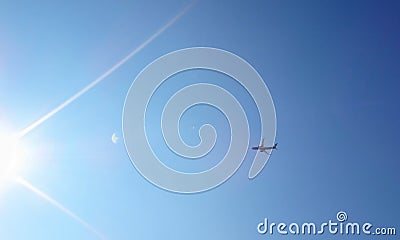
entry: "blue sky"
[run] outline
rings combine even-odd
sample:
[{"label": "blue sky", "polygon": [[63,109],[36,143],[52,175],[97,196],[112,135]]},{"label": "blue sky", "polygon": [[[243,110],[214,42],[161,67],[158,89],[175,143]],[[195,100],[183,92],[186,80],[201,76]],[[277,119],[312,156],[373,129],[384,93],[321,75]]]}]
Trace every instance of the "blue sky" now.
[{"label": "blue sky", "polygon": [[[246,3],[238,1],[198,1],[184,16],[103,81],[25,136],[20,141],[31,150],[24,160],[20,175],[30,183],[62,204],[109,239],[304,239],[305,236],[259,235],[255,227],[266,217],[277,222],[294,222],[335,220],[337,211],[346,211],[351,221],[369,221],[378,226],[400,228],[398,216],[400,200],[398,150],[399,116],[398,97],[400,64],[400,4],[394,1],[253,1]],[[122,110],[126,94],[135,78],[143,68],[157,58],[171,51],[196,46],[216,47],[233,52],[247,61],[259,72],[271,92],[275,105],[277,117],[277,140],[279,147],[259,176],[249,181],[247,176],[254,153],[250,152],[235,175],[219,187],[203,193],[186,195],[161,190],[144,179],[132,165],[122,140]],[[17,133],[50,111],[90,83],[135,49],[184,8],[191,1],[69,1],[61,4],[50,1],[2,1],[0,10],[0,123]],[[72,218],[18,183],[11,182],[0,193],[0,239],[99,239],[96,235]],[[194,169],[207,169],[226,148],[229,133],[225,119],[217,110],[203,106],[188,113],[182,119],[183,138],[190,144],[196,144],[199,139],[190,126],[198,127],[204,123],[213,123],[221,136],[214,151],[204,163],[198,162]],[[186,163],[180,164],[169,157],[174,155],[156,147],[161,158],[178,169],[187,169]],[[222,75],[206,73],[191,76],[209,82],[218,82]],[[160,101],[179,86],[171,80],[157,100]],[[258,144],[258,125],[254,124],[250,141],[252,145]],[[245,111],[253,121],[257,120],[254,106],[250,105]],[[359,239],[359,236],[332,236],[327,239]],[[121,138],[117,145],[110,142],[113,132]],[[155,142],[162,136],[153,129],[150,134]],[[238,93],[238,99],[246,99],[246,93]],[[316,239],[320,236],[307,236],[307,239]],[[236,88],[228,83],[227,88]]]}]

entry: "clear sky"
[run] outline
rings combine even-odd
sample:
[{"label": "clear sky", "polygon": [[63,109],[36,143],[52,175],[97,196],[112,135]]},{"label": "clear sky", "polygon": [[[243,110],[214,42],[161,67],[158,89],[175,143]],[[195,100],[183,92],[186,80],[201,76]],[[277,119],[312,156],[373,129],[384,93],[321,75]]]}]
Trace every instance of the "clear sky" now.
[{"label": "clear sky", "polygon": [[[60,203],[64,211],[21,182],[9,181],[0,183],[0,239],[101,239],[174,239],[360,239],[360,236],[326,235],[322,236],[260,235],[255,227],[265,218],[277,222],[323,222],[336,219],[336,212],[345,211],[352,222],[372,222],[375,226],[399,228],[400,180],[398,151],[400,127],[399,89],[400,85],[400,1],[214,1],[200,0],[180,18],[123,65],[86,93],[20,139],[26,151],[17,174],[33,187]],[[277,118],[277,140],[279,146],[260,175],[251,181],[247,177],[255,152],[250,151],[236,174],[222,185],[207,192],[189,195],[172,193],[156,187],[141,176],[131,163],[122,139],[122,111],[126,95],[134,79],[144,67],[160,56],[175,50],[199,46],[221,48],[236,54],[250,63],[263,78],[274,100]],[[51,111],[104,73],[144,42],[188,5],[190,1],[54,1],[3,1],[0,5],[0,130],[17,133]],[[201,106],[190,110],[183,116],[180,129],[184,140],[191,145],[199,143],[198,128],[205,123],[212,123],[219,133],[217,143],[210,156],[191,165],[183,159],[173,160],[174,155],[163,146],[157,146],[162,137],[156,117],[150,119],[149,140],[164,163],[178,170],[199,171],[214,166],[228,145],[230,129],[223,115],[211,107]],[[157,104],[185,84],[171,78],[149,105],[156,116],[161,107]],[[247,103],[246,115],[255,122],[257,113],[252,103],[248,103],[246,94],[227,82],[226,87]],[[222,75],[193,71],[189,77],[193,81],[221,83]],[[250,145],[258,145],[260,137],[258,123],[251,127]],[[114,132],[120,138],[115,145],[110,139]],[[0,162],[7,162],[3,153]],[[397,239],[396,235],[384,239]]]}]

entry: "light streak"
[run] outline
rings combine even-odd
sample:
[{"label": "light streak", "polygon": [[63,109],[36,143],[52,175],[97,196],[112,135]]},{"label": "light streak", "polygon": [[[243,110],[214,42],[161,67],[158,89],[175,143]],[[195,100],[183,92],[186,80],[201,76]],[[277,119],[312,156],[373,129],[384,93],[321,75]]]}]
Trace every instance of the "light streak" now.
[{"label": "light streak", "polygon": [[66,107],[74,101],[97,85],[101,82],[125,63],[144,48],[165,31],[175,23],[186,13],[192,8],[196,1],[194,1],[186,7],[157,31],[145,41],[134,50],[125,57],[104,73],[81,90],[79,91],[64,102],[28,126],[17,134],[17,138],[21,138],[27,134],[47,120]]},{"label": "light streak", "polygon": [[38,196],[52,205],[57,208],[77,222],[79,223],[88,230],[94,234],[100,239],[104,240],[107,239],[105,236],[88,223],[81,218],[76,214],[48,195],[21,177],[15,177],[15,181]]}]

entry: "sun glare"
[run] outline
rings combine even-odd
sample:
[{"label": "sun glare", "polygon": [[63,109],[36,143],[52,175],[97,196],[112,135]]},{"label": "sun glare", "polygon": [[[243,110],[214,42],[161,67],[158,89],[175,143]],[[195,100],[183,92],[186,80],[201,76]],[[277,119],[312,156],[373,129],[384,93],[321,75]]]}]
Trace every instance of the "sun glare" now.
[{"label": "sun glare", "polygon": [[25,154],[24,149],[18,138],[11,134],[0,132],[0,186],[4,184],[6,181],[14,178],[20,169],[22,159]]}]

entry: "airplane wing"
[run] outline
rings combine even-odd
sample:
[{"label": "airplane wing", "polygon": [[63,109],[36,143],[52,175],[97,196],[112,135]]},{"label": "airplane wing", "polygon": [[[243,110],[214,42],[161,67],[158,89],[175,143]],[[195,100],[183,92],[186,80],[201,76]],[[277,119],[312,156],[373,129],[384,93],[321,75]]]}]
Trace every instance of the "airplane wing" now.
[{"label": "airplane wing", "polygon": [[270,153],[269,153],[265,150],[260,151],[263,152],[267,154],[268,155],[270,155]]}]

